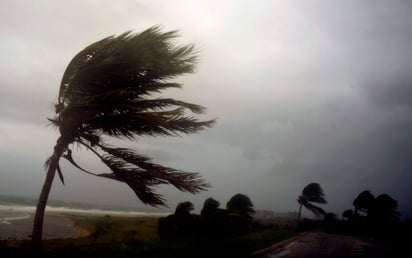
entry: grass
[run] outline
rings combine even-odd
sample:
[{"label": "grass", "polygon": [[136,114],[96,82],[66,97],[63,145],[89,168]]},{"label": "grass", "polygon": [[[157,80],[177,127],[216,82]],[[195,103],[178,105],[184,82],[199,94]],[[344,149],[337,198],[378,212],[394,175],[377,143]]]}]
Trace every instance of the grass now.
[{"label": "grass", "polygon": [[207,238],[203,237],[174,240],[160,240],[156,232],[159,218],[153,217],[112,217],[74,216],[75,225],[92,233],[85,237],[48,240],[44,241],[44,250],[34,253],[30,250],[28,241],[12,241],[0,243],[0,253],[12,255],[39,255],[43,257],[121,257],[231,257],[248,257],[250,253],[267,247],[296,235],[294,230],[275,227],[268,225],[256,227],[253,232],[224,238],[218,236]]}]

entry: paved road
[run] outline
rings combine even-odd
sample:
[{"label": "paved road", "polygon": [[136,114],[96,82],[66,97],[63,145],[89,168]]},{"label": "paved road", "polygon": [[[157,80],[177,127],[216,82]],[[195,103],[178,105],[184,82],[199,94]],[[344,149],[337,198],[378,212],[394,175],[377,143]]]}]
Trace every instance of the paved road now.
[{"label": "paved road", "polygon": [[303,233],[296,237],[266,249],[264,250],[260,250],[252,255],[256,257],[269,258],[276,258],[280,257],[287,258],[324,258],[328,257],[339,258],[353,257],[364,258],[369,257],[367,258],[379,257],[379,248],[366,238],[330,234],[314,232],[307,233]]}]

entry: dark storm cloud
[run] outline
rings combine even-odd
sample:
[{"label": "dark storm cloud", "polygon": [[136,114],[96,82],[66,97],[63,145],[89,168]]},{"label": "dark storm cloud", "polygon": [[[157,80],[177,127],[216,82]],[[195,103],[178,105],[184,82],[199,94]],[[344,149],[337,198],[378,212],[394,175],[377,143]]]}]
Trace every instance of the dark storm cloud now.
[{"label": "dark storm cloud", "polygon": [[316,5],[306,6],[306,12],[327,37],[334,42],[336,51],[343,53],[339,64],[346,72],[348,77],[352,77],[352,84],[365,89],[374,102],[392,104],[405,104],[410,105],[412,94],[411,77],[412,65],[412,50],[410,46],[412,39],[412,32],[410,28],[412,21],[411,11],[412,7],[411,3],[407,1],[376,1],[372,3],[368,1],[347,1],[337,3],[333,1],[327,3],[323,2]]},{"label": "dark storm cloud", "polygon": [[403,106],[408,109],[412,109],[412,59],[410,64],[405,67],[398,67],[404,71],[400,72],[394,72],[386,77],[378,75],[374,78],[369,81],[367,86],[365,90],[367,95],[370,97],[371,101],[378,105],[382,105],[388,108],[398,108]]},{"label": "dark storm cloud", "polygon": [[[300,7],[303,23],[314,27],[322,39],[319,46],[307,44],[314,39],[309,34],[306,42],[302,42],[301,46],[308,47],[309,51],[287,66],[288,71],[294,74],[287,80],[281,80],[287,70],[281,67],[267,66],[257,72],[260,76],[259,84],[265,84],[264,78],[268,79],[275,85],[283,84],[289,87],[286,100],[281,88],[273,91],[271,97],[263,97],[259,107],[248,105],[239,109],[239,113],[226,118],[218,132],[212,132],[215,138],[241,149],[242,157],[249,162],[260,162],[262,166],[255,168],[266,169],[268,175],[272,175],[294,190],[284,190],[283,195],[293,197],[297,186],[317,179],[336,199],[331,201],[331,207],[344,207],[343,203],[350,207],[352,198],[359,192],[366,189],[386,192],[399,199],[410,195],[409,184],[411,180],[410,172],[411,168],[410,155],[412,146],[410,105],[411,101],[411,85],[409,81],[412,60],[410,45],[412,34],[409,29],[412,23],[408,3],[390,4],[382,3],[364,6],[353,2],[323,4]],[[410,199],[403,199],[400,203],[402,210],[412,210]],[[252,171],[250,178],[260,172]],[[273,182],[273,188],[278,187],[279,183]],[[342,195],[333,194],[342,191]]]}]

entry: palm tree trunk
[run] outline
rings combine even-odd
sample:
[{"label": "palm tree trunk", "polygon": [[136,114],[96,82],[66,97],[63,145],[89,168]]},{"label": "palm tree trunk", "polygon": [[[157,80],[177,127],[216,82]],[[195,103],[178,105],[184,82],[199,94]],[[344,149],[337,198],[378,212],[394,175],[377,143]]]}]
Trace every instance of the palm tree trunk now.
[{"label": "palm tree trunk", "polygon": [[54,148],[54,152],[51,158],[49,166],[47,172],[45,181],[43,185],[42,190],[39,197],[36,209],[36,211],[33,223],[32,236],[32,245],[35,249],[41,247],[42,242],[42,238],[43,226],[45,210],[48,198],[58,165],[59,160],[62,154],[67,147],[68,144],[63,142],[62,137],[60,137],[57,142]]},{"label": "palm tree trunk", "polygon": [[303,204],[300,204],[298,215],[298,230],[300,230],[301,226],[300,221],[301,215],[301,211]]}]

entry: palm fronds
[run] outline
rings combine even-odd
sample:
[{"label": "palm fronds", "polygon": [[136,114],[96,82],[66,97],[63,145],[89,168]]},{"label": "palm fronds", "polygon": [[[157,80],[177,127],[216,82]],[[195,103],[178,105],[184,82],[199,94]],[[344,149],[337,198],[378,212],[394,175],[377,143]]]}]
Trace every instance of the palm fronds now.
[{"label": "palm fronds", "polygon": [[306,200],[310,202],[323,203],[327,203],[326,199],[323,197],[325,196],[321,187],[318,183],[310,183],[303,189],[302,193],[302,197],[306,199]]},{"label": "palm fronds", "polygon": [[298,201],[298,203],[302,205],[313,213],[317,216],[325,215],[326,213],[323,209],[319,207],[312,204],[304,198],[301,197],[303,196],[299,196]]},{"label": "palm fronds", "polygon": [[[175,88],[182,86],[169,80],[183,74],[193,72],[197,58],[193,45],[174,46],[171,40],[178,36],[176,31],[161,33],[159,27],[153,27],[140,33],[127,32],[117,37],[113,36],[108,37],[89,46],[75,56],[66,69],[61,84],[56,109],[57,117],[51,121],[66,132],[67,136],[76,139],[82,136],[82,133],[105,134],[110,136],[131,138],[142,135],[174,135],[178,133],[193,133],[212,126],[214,120],[204,121],[198,121],[195,117],[185,116],[185,110],[200,114],[206,110],[202,106],[168,98],[161,98],[149,99],[150,95],[171,87]],[[162,110],[167,112],[158,112]]]},{"label": "palm fronds", "polygon": [[[106,154],[101,156],[102,160],[113,172],[112,174],[103,176],[127,183],[131,187],[142,202],[153,205],[164,205],[164,200],[157,195],[152,187],[162,184],[171,184],[179,190],[194,193],[207,189],[208,185],[201,179],[197,173],[180,171],[172,168],[162,166],[151,162],[151,159],[137,154],[130,149],[122,148],[113,148],[103,145],[98,145]],[[142,185],[146,185],[145,186],[142,192]]]},{"label": "palm fronds", "polygon": [[[139,33],[127,32],[118,36],[110,36],[90,45],[76,55],[69,64],[63,76],[56,106],[56,117],[49,120],[56,125],[67,143],[78,143],[93,151],[111,171],[111,173],[93,173],[79,166],[71,155],[71,150],[67,147],[62,157],[84,172],[120,181],[129,185],[142,202],[153,205],[164,205],[164,199],[154,191],[154,187],[161,184],[170,184],[180,190],[196,193],[209,187],[195,172],[186,172],[154,164],[151,159],[137,154],[131,149],[113,147],[102,143],[102,136],[132,139],[138,136],[174,136],[183,133],[194,133],[212,126],[215,120],[201,121],[185,112],[200,114],[205,113],[205,107],[175,99],[158,97],[150,98],[153,93],[157,94],[168,88],[179,88],[183,85],[170,80],[180,75],[193,72],[197,61],[197,54],[193,45],[175,45],[171,41],[178,36],[177,31],[161,32],[159,27],[155,26]],[[58,175],[63,180],[61,170]]]},{"label": "palm fronds", "polygon": [[59,95],[58,103],[64,105],[81,101],[79,94],[85,97],[102,94],[120,89],[125,89],[136,96],[148,94],[159,91],[163,88],[173,86],[169,84],[163,84],[168,80],[174,78],[179,75],[193,72],[197,57],[193,45],[176,46],[170,41],[178,36],[177,31],[162,33],[157,25],[139,33],[126,32],[117,37],[111,36],[103,39],[89,46],[76,55],[69,64],[62,79]]},{"label": "palm fronds", "polygon": [[[168,98],[149,98],[153,93],[158,94],[168,88],[181,88],[180,84],[170,80],[180,75],[193,72],[198,58],[192,44],[177,46],[171,41],[178,36],[176,31],[162,33],[156,25],[140,33],[126,32],[116,37],[110,36],[90,45],[80,52],[72,59],[63,75],[55,108],[56,116],[50,120],[61,132],[54,149],[53,155],[44,163],[47,170],[46,178],[38,201],[33,224],[32,239],[33,246],[39,247],[41,243],[44,215],[48,197],[56,172],[64,185],[64,180],[59,161],[62,156],[83,172],[124,182],[131,188],[142,202],[152,205],[165,205],[165,199],[153,189],[160,184],[171,184],[180,190],[195,193],[209,187],[196,173],[181,171],[152,163],[149,158],[138,155],[129,149],[112,147],[104,144],[101,136],[132,139],[138,136],[161,136],[177,135],[181,133],[194,133],[212,126],[215,120],[200,121],[184,112],[188,111],[199,115],[206,110],[202,106]],[[79,166],[72,157],[70,146],[74,143],[84,145],[101,159],[111,171],[111,173],[93,173]]]}]

